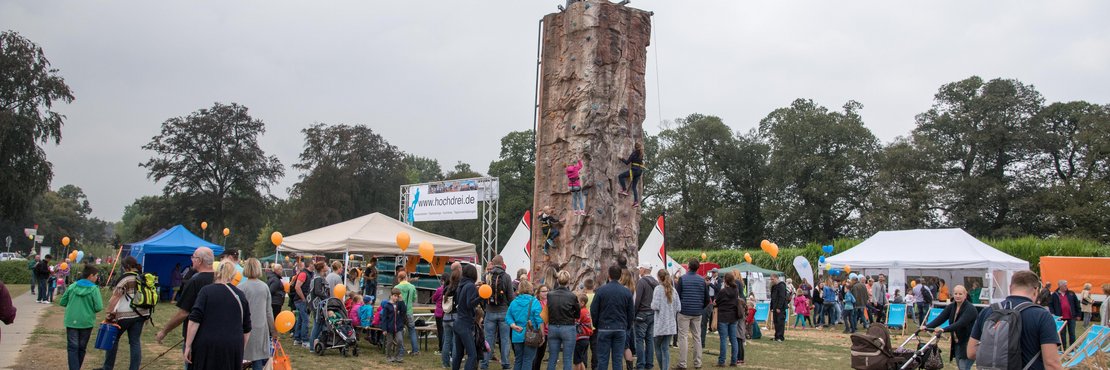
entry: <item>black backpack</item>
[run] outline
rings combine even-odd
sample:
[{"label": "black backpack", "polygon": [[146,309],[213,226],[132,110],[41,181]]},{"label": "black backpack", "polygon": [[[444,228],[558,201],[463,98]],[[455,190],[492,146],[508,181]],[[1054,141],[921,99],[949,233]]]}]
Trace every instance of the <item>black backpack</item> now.
[{"label": "black backpack", "polygon": [[310,291],[310,295],[305,297],[308,299],[311,308],[315,308],[322,301],[329,297],[328,289],[328,285],[325,279],[320,276],[314,276],[311,280]]},{"label": "black backpack", "polygon": [[507,302],[508,294],[504,288],[503,279],[504,276],[509,275],[505,272],[490,274],[490,284],[494,292],[489,301],[489,304],[495,306],[507,305],[510,302]]},{"label": "black backpack", "polygon": [[[1040,307],[1030,302],[1024,302],[1006,309],[1000,303],[992,304],[992,311],[983,322],[980,343],[977,352],[976,364],[978,369],[1018,369],[1029,368],[1022,359],[1022,354],[1020,340],[1022,336],[1022,323],[1021,312],[1029,308]],[[1029,363],[1035,362],[1040,355],[1039,351]]]}]

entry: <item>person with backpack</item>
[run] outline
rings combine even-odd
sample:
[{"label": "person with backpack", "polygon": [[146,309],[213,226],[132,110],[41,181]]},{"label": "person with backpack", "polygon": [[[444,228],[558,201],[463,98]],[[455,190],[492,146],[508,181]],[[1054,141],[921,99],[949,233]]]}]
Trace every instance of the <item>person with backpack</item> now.
[{"label": "person with backpack", "polygon": [[313,318],[313,326],[307,348],[315,348],[315,344],[319,337],[325,325],[324,320],[326,312],[324,305],[328,297],[332,296],[332,291],[325,277],[326,275],[327,265],[323,262],[316,262],[314,265],[314,274],[309,285],[309,292],[307,305]]},{"label": "person with backpack", "polygon": [[478,275],[477,270],[473,265],[467,264],[461,267],[462,271],[461,279],[457,286],[455,297],[455,303],[457,316],[453,328],[455,348],[451,366],[452,370],[457,370],[463,367],[463,358],[466,357],[465,370],[475,370],[477,366],[478,351],[475,340],[477,317],[476,311],[480,302],[475,283]]},{"label": "person with backpack", "polygon": [[120,329],[111,348],[106,351],[102,369],[109,370],[114,368],[119,342],[122,338],[122,333],[127,333],[130,352],[130,370],[135,370],[139,369],[142,357],[141,338],[144,322],[151,316],[151,309],[140,303],[146,300],[141,294],[151,293],[153,287],[144,287],[148,289],[139,289],[140,284],[146,284],[141,271],[142,267],[133,256],[126,256],[121,261],[121,266],[124,272],[121,278],[112,290],[112,295],[108,303],[106,321],[118,325]]},{"label": "person with backpack", "polygon": [[1057,347],[1060,343],[1052,315],[1049,311],[1034,303],[1040,283],[1039,277],[1031,271],[1025,270],[1013,273],[1009,288],[1011,295],[1001,302],[993,304],[980,312],[973,327],[968,341],[967,354],[968,359],[976,361],[979,368],[1040,370],[1045,369],[1063,369]]},{"label": "person with backpack", "polygon": [[[944,332],[952,333],[950,343],[950,361],[955,361],[959,370],[970,370],[975,362],[967,357],[967,342],[979,311],[968,300],[968,293],[964,285],[956,285],[951,292],[955,302],[945,307],[940,315],[926,325],[925,329],[931,328],[938,335]],[[947,321],[949,325],[943,328],[939,326]]]},{"label": "person with backpack", "polygon": [[38,285],[38,291],[36,303],[49,303],[50,299],[49,285],[51,272],[49,267],[51,260],[51,255],[47,254],[34,266],[34,276]]},{"label": "person with backpack", "polygon": [[498,345],[500,349],[500,355],[501,365],[504,370],[510,368],[511,330],[506,320],[506,316],[509,305],[515,298],[515,293],[512,286],[512,278],[504,269],[504,263],[502,255],[496,255],[490,262],[490,268],[485,280],[493,289],[493,293],[489,299],[485,301],[484,333],[486,338],[490,341],[490,352],[486,353],[480,365],[483,370],[488,369],[490,359],[494,345]]},{"label": "person with backpack", "polygon": [[309,312],[307,303],[307,299],[310,295],[308,289],[310,286],[309,282],[313,275],[311,271],[306,268],[303,261],[298,261],[294,266],[294,270],[295,274],[290,278],[290,301],[289,305],[296,316],[292,334],[294,346],[302,346],[305,348],[310,348],[309,341]]}]

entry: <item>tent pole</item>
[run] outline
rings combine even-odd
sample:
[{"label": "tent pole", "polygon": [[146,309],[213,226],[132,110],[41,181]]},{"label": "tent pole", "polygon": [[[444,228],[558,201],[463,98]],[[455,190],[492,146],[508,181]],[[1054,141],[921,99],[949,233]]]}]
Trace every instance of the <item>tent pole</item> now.
[{"label": "tent pole", "polygon": [[343,279],[344,283],[346,283],[346,277],[348,274],[350,270],[349,269],[349,258],[350,256],[349,251],[349,247],[348,247],[345,252],[344,263],[344,267],[343,276],[341,276]]}]

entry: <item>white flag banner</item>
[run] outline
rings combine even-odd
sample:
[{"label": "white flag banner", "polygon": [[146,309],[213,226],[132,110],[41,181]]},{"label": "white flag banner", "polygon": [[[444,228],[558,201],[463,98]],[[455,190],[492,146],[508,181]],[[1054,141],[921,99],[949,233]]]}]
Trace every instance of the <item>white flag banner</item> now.
[{"label": "white flag banner", "polygon": [[798,256],[794,258],[793,264],[797,271],[800,278],[805,279],[812,286],[814,282],[814,274],[813,269],[811,265],[805,257],[801,256]]}]

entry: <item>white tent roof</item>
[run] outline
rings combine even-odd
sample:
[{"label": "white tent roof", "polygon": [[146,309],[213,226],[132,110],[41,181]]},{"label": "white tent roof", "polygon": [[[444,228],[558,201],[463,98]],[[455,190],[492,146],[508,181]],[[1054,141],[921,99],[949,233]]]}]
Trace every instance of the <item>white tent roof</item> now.
[{"label": "white tent roof", "polygon": [[[277,251],[284,252],[330,253],[355,252],[384,255],[419,255],[418,246],[423,241],[431,242],[434,246],[436,256],[451,257],[461,257],[476,256],[476,250],[474,244],[430,233],[379,213],[373,213],[368,215],[298,234],[285,237]],[[411,245],[402,253],[396,243],[396,236],[402,230],[410,235]]]},{"label": "white tent roof", "polygon": [[1028,262],[1006,254],[978,240],[961,229],[939,229],[888,231],[879,232],[855,247],[826,259],[827,263],[839,268],[849,264],[854,271],[866,268],[938,269],[1028,270],[1030,266]]}]

